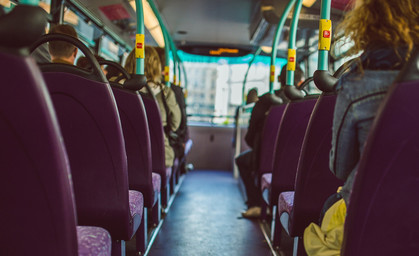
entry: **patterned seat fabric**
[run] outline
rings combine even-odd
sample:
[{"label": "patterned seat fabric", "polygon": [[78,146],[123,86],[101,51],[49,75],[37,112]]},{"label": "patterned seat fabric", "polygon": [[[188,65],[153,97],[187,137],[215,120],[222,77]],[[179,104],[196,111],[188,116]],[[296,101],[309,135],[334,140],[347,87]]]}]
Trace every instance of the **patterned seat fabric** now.
[{"label": "patterned seat fabric", "polygon": [[142,193],[133,190],[129,190],[129,204],[131,216],[133,219],[137,215],[141,218],[142,216],[144,204],[144,201]]},{"label": "patterned seat fabric", "polygon": [[272,173],[266,173],[262,175],[261,182],[261,190],[262,192],[267,189],[269,190],[271,188],[272,178]]},{"label": "patterned seat fabric", "polygon": [[159,193],[161,189],[161,178],[159,174],[153,172],[152,175],[152,179],[153,189],[155,193]]},{"label": "patterned seat fabric", "polygon": [[109,232],[104,229],[99,227],[83,226],[77,226],[78,253],[79,256],[88,256],[92,255],[99,256],[111,256],[111,238]]},{"label": "patterned seat fabric", "polygon": [[282,213],[286,212],[290,215],[293,208],[294,200],[294,196],[295,192],[293,191],[289,191],[287,192],[283,192],[279,195],[278,204],[278,209],[279,217]]}]

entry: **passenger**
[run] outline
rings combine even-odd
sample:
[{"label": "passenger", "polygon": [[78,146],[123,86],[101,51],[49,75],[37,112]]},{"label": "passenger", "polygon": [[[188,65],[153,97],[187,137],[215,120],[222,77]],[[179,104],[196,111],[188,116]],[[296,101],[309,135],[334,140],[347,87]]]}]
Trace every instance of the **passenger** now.
[{"label": "passenger", "polygon": [[[162,124],[166,131],[169,129],[174,132],[178,129],[181,121],[181,112],[172,89],[161,83],[161,74],[162,72],[160,60],[157,52],[153,47],[145,46],[145,75],[148,81],[147,83],[156,99],[157,100],[162,120]],[[165,151],[165,164],[167,168],[173,166],[174,159],[175,157],[173,148],[170,146],[168,138],[168,132],[164,133]],[[132,51],[128,57],[124,68],[131,74],[135,73],[136,67],[135,51]],[[145,87],[140,91],[147,94],[149,93]],[[167,114],[164,101],[167,103],[168,115]],[[171,122],[168,122],[169,118]]]},{"label": "passenger", "polygon": [[[76,65],[77,66],[81,68],[89,70],[91,69],[91,65],[89,61],[86,56],[82,56],[78,58]],[[107,69],[105,67],[105,65],[100,65],[102,71],[106,77],[108,72]],[[106,60],[104,58],[98,55],[95,55],[95,57],[98,62]]]},{"label": "passenger", "polygon": [[[259,156],[262,133],[265,121],[271,107],[277,105],[284,104],[283,100],[275,94],[265,93],[267,94],[262,95],[256,103],[252,111],[248,129],[245,139],[246,143],[251,147],[251,149],[240,154],[235,160],[245,187],[247,199],[246,203],[248,208],[246,211],[242,212],[242,216],[246,218],[256,218],[260,216],[261,212],[262,195],[260,189],[257,185],[258,174],[257,170],[259,163]],[[296,73],[295,77],[295,81],[299,81],[303,80],[303,71]],[[286,72],[281,72],[281,76],[286,76]],[[286,66],[284,66],[282,70],[286,70]],[[285,82],[285,78],[279,80]]]},{"label": "passenger", "polygon": [[[172,83],[170,87],[173,91],[181,112],[181,122],[179,127],[176,133],[178,137],[172,146],[174,148],[175,156],[180,160],[179,162],[181,173],[186,173],[186,159],[184,159],[185,148],[185,144],[189,138],[189,132],[187,124],[187,120],[186,105],[184,93],[183,88]],[[164,70],[165,62],[165,52],[164,48],[159,47],[155,47],[161,61],[162,71]],[[164,72],[162,72],[162,81],[164,79]]]},{"label": "passenger", "polygon": [[[72,65],[74,64],[78,49],[73,45],[69,43],[61,41],[53,41],[49,43],[49,50],[51,57],[51,61],[54,63],[59,63]],[[65,34],[73,37],[78,38],[76,30],[70,25],[65,24],[61,24],[55,26],[51,28],[50,33],[54,33]]]},{"label": "passenger", "polygon": [[248,104],[253,103],[258,101],[258,92],[257,88],[252,88],[248,93],[246,99],[246,104]]},{"label": "passenger", "polygon": [[357,0],[352,11],[348,12],[343,21],[337,28],[343,30],[345,36],[352,40],[354,44],[348,54],[350,55],[362,52],[360,61],[351,67],[350,71],[343,76],[338,83],[337,88],[338,94],[335,109],[333,125],[332,146],[330,154],[330,169],[338,178],[346,182],[337,195],[330,198],[325,204],[325,208],[332,206],[326,211],[320,227],[312,223],[305,231],[304,242],[308,255],[322,255],[326,252],[330,255],[339,255],[343,237],[343,229],[346,212],[346,206],[349,202],[352,187],[358,164],[363,151],[364,145],[378,108],[388,89],[396,77],[415,45],[419,44],[419,29],[418,6],[417,0]]},{"label": "passenger", "polygon": [[[280,74],[277,78],[280,85],[280,89],[275,91],[276,96],[280,97],[282,99],[283,103],[288,103],[289,99],[286,97],[284,89],[285,89],[286,83],[286,77],[287,69],[285,64],[282,69]],[[300,66],[296,65],[296,69],[294,73],[294,80],[298,82],[293,83],[295,84],[297,88],[304,82],[304,73],[301,68]]]}]

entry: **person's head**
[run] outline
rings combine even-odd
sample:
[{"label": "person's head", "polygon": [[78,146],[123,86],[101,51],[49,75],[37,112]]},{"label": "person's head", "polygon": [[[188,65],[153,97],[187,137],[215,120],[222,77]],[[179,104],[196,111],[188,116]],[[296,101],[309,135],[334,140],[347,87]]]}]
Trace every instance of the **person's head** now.
[{"label": "person's head", "polygon": [[[304,80],[304,73],[299,65],[296,65],[296,68],[294,72],[294,85],[298,87]],[[280,74],[278,77],[278,82],[280,83],[280,87],[282,90],[286,84],[287,65],[284,65],[281,70]]]},{"label": "person's head", "polygon": [[[49,42],[49,51],[53,62],[58,59],[59,59],[72,63],[74,63],[75,58],[77,54],[77,48],[73,45],[69,43],[61,41],[51,41],[53,42]],[[75,38],[78,38],[76,30],[70,25],[65,24],[61,24],[55,26],[51,28],[50,33],[54,33],[65,34],[71,36]]]},{"label": "person's head", "polygon": [[[146,77],[148,81],[152,81],[156,83],[160,83],[161,81],[161,74],[162,72],[161,63],[157,52],[153,47],[149,46],[145,46],[144,72]],[[125,68],[129,74],[134,74],[136,70],[136,66],[135,49],[128,55],[125,65]]]},{"label": "person's head", "polygon": [[345,36],[353,41],[354,45],[346,55],[356,54],[370,48],[379,47],[393,48],[397,53],[400,47],[408,47],[407,59],[414,45],[419,43],[419,5],[418,0],[357,0],[353,2],[353,9],[346,14],[344,19],[337,29],[343,31]]},{"label": "person's head", "polygon": [[[81,68],[90,70],[91,69],[91,65],[89,61],[86,56],[82,56],[78,58],[76,65],[77,66]],[[106,60],[104,58],[98,55],[95,55],[95,57],[98,62]],[[104,67],[104,65],[101,65],[102,72],[106,75],[105,76],[107,75],[107,71]]]},{"label": "person's head", "polygon": [[161,47],[154,47],[154,48],[157,52],[161,62],[162,70],[164,70],[165,63],[166,59],[165,58],[165,49]]},{"label": "person's head", "polygon": [[252,88],[248,93],[246,99],[246,104],[248,104],[258,101],[258,93],[257,88]]}]

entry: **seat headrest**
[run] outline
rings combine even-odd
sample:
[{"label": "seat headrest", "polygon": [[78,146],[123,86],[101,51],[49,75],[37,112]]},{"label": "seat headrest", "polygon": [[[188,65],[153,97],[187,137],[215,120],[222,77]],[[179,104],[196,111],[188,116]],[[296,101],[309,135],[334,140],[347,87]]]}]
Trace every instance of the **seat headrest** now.
[{"label": "seat headrest", "polygon": [[135,91],[141,90],[143,87],[147,85],[147,79],[145,75],[131,74],[131,78],[125,81],[124,85],[122,86],[126,89],[132,90]]},{"label": "seat headrest", "polygon": [[28,47],[35,41],[44,33],[47,22],[45,11],[41,8],[37,6],[20,5],[15,7],[12,11],[5,15],[0,15],[0,47],[12,49],[19,49],[23,48]]},{"label": "seat headrest", "polygon": [[298,90],[295,86],[291,86],[287,85],[284,89],[284,92],[287,98],[291,100],[291,101],[296,100],[303,99],[305,95],[302,91]]},{"label": "seat headrest", "polygon": [[315,84],[317,88],[324,92],[333,92],[334,90],[335,85],[338,81],[338,79],[331,75],[330,74],[328,71],[322,70],[316,70],[313,75],[313,77]]}]

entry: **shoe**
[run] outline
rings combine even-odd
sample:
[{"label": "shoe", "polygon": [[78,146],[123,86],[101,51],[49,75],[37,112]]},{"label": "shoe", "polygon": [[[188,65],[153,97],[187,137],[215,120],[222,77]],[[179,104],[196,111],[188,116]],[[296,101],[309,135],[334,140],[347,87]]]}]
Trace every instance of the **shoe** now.
[{"label": "shoe", "polygon": [[247,218],[259,218],[261,215],[261,207],[253,206],[255,207],[251,207],[247,210],[243,212],[242,213],[242,217]]}]

